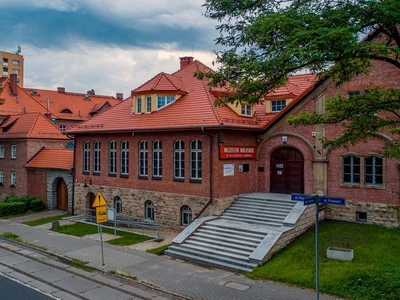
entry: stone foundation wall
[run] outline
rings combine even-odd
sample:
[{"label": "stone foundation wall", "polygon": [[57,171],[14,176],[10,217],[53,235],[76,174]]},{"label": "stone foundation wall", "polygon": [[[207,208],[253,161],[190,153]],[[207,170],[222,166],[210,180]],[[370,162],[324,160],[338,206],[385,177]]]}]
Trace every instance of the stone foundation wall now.
[{"label": "stone foundation wall", "polygon": [[[122,213],[130,215],[139,218],[144,218],[145,214],[145,202],[148,200],[152,201],[154,206],[154,213],[155,221],[159,221],[162,227],[182,230],[184,228],[181,224],[181,210],[182,206],[186,205],[190,207],[192,212],[192,220],[198,214],[209,201],[209,197],[202,197],[187,195],[158,192],[124,188],[116,187],[108,187],[92,185],[88,187],[84,187],[81,185],[75,185],[75,194],[74,213],[79,214],[84,209],[89,207],[87,196],[88,193],[93,193],[95,196],[100,190],[107,203],[108,207],[113,207],[115,197],[120,197],[122,201]],[[219,215],[234,201],[234,197],[226,197],[228,198],[215,199],[201,216]]]},{"label": "stone foundation wall", "polygon": [[331,205],[327,205],[325,219],[339,220],[343,221],[358,222],[357,217],[357,212],[362,212],[367,214],[367,219],[366,224],[378,225],[388,227],[400,227],[400,205],[392,205],[381,203],[350,201],[346,200],[346,206]]}]

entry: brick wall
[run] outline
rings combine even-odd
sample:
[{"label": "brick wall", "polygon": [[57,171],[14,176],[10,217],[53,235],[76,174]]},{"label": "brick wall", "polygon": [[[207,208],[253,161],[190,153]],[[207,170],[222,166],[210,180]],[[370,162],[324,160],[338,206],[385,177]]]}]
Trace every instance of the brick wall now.
[{"label": "brick wall", "polygon": [[46,176],[47,178],[46,170],[31,169],[27,169],[27,194],[45,200],[46,205],[47,203],[47,181]]}]

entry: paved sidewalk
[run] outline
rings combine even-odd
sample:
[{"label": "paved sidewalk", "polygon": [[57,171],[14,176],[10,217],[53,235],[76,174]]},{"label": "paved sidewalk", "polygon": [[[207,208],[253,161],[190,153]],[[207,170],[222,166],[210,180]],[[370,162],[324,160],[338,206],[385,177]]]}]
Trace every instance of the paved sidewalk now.
[{"label": "paved sidewalk", "polygon": [[[136,278],[140,282],[146,283],[150,286],[191,298],[198,299],[239,300],[250,299],[283,299],[288,300],[315,299],[317,295],[311,290],[298,288],[274,282],[250,280],[243,275],[222,270],[203,267],[162,256],[158,256],[128,247],[119,247],[104,243],[104,254],[105,266],[102,267],[100,242],[56,233],[43,228],[31,227],[7,220],[0,220],[0,234],[7,231],[17,234],[25,241],[46,247],[49,252],[90,262],[89,265],[103,271],[118,270]],[[324,295],[320,295],[320,299],[337,299]]]}]

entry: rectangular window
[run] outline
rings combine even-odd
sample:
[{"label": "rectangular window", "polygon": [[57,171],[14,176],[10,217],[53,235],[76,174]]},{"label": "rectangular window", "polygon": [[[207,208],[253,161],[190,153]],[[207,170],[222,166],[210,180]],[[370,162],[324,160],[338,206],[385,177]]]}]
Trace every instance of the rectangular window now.
[{"label": "rectangular window", "polygon": [[89,141],[85,141],[83,145],[83,173],[89,173],[90,171],[90,143]]},{"label": "rectangular window", "polygon": [[60,130],[61,131],[65,131],[66,129],[66,125],[61,125],[59,126]]},{"label": "rectangular window", "polygon": [[5,153],[4,155],[5,148],[4,145],[0,145],[0,158],[4,158]]},{"label": "rectangular window", "polygon": [[174,143],[174,178],[182,180],[185,176],[184,171],[185,173],[185,168],[184,153],[185,155],[184,146],[184,142],[180,140]]},{"label": "rectangular window", "polygon": [[343,158],[343,183],[358,184],[360,183],[360,158],[355,156],[348,156]]},{"label": "rectangular window", "polygon": [[191,141],[190,148],[190,179],[193,180],[197,181],[202,180],[202,142],[198,140],[193,140],[195,141]]},{"label": "rectangular window", "polygon": [[242,104],[241,109],[241,114],[245,116],[252,116],[252,105],[244,104]]},{"label": "rectangular window", "polygon": [[122,141],[121,144],[121,153],[120,158],[121,156],[121,163],[120,161],[121,167],[120,166],[121,171],[121,175],[129,175],[129,143],[126,141]]},{"label": "rectangular window", "polygon": [[271,102],[271,111],[274,112],[278,112],[282,110],[286,105],[286,100],[275,100]]},{"label": "rectangular window", "polygon": [[93,158],[93,173],[100,173],[100,164],[101,166],[100,159],[100,153],[101,155],[100,147],[100,143],[99,141],[95,141],[94,143]]},{"label": "rectangular window", "polygon": [[162,176],[162,142],[160,141],[154,141],[153,144],[153,177],[157,178],[161,178]]},{"label": "rectangular window", "polygon": [[4,184],[4,172],[0,172],[0,184]]},{"label": "rectangular window", "polygon": [[152,109],[152,100],[151,96],[147,96],[149,97],[146,97],[146,111],[147,113],[151,113]]},{"label": "rectangular window", "polygon": [[137,98],[137,112],[138,114],[142,113],[142,102],[141,98]]},{"label": "rectangular window", "polygon": [[12,159],[16,159],[17,155],[17,147],[16,145],[12,145],[11,148],[11,157]]},{"label": "rectangular window", "polygon": [[15,65],[19,66],[20,65],[20,61],[18,60],[14,60],[13,59],[12,64]]},{"label": "rectangular window", "polygon": [[14,69],[13,68],[12,73],[15,74],[19,75],[20,74],[20,70],[16,69]]},{"label": "rectangular window", "polygon": [[148,145],[147,141],[141,141],[139,144],[139,177],[147,177],[148,175]]},{"label": "rectangular window", "polygon": [[383,181],[383,162],[382,158],[374,156],[369,157],[365,158],[364,163],[365,161],[365,184],[368,185],[382,185]]},{"label": "rectangular window", "polygon": [[8,75],[8,68],[3,68],[3,75]]},{"label": "rectangular window", "polygon": [[159,109],[175,101],[175,96],[158,96],[157,99],[157,109]]},{"label": "rectangular window", "polygon": [[16,186],[16,175],[13,171],[11,174],[11,186]]},{"label": "rectangular window", "polygon": [[117,171],[116,166],[117,162],[117,158],[116,156],[117,152],[116,147],[116,143],[115,141],[111,141],[109,144],[109,174],[115,175]]}]

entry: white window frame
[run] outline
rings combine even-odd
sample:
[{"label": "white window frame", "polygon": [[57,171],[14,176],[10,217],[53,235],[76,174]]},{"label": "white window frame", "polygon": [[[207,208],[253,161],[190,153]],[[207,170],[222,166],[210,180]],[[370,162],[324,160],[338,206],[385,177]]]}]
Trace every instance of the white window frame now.
[{"label": "white window frame", "polygon": [[61,125],[59,126],[60,130],[61,132],[62,130],[62,132],[66,130],[66,125]]},{"label": "white window frame", "polygon": [[118,174],[117,173],[117,156],[116,141],[110,141],[109,144],[108,166],[108,170],[109,174],[114,175]]},{"label": "white window frame", "polygon": [[19,75],[20,74],[20,70],[16,69],[13,69],[12,71],[12,75],[13,74]]},{"label": "white window frame", "polygon": [[148,200],[145,203],[145,219],[148,220],[154,220],[154,205],[152,201]]},{"label": "white window frame", "polygon": [[14,186],[15,188],[16,184],[16,173],[15,172],[11,172],[11,186]]},{"label": "white window frame", "polygon": [[121,148],[120,153],[121,151],[120,160],[120,174],[123,175],[129,175],[129,142],[125,140],[121,142]]},{"label": "white window frame", "polygon": [[100,141],[95,141],[93,144],[93,173],[100,173],[101,165],[101,146]]},{"label": "white window frame", "polygon": [[272,100],[271,103],[271,112],[279,112],[286,107],[287,103],[286,99],[281,99],[283,100]]},{"label": "white window frame", "polygon": [[152,98],[151,96],[147,96],[146,99],[146,113],[151,113],[152,111]]},{"label": "white window frame", "polygon": [[141,97],[140,97],[136,99],[136,108],[137,114],[141,114],[142,112],[142,101]]},{"label": "white window frame", "polygon": [[12,159],[16,159],[17,157],[17,147],[16,145],[12,145],[11,148],[11,157]]},{"label": "white window frame", "polygon": [[89,141],[85,141],[83,144],[83,173],[89,173],[90,171],[90,143]]},{"label": "white window frame", "polygon": [[20,61],[18,60],[13,59],[12,64],[18,66],[20,65]]},{"label": "white window frame", "polygon": [[139,177],[147,177],[148,175],[148,142],[144,140],[143,140],[139,142],[139,156],[138,160],[139,166],[138,165],[139,173]]},{"label": "white window frame", "polygon": [[251,116],[249,117],[253,116],[253,106],[249,104],[241,104],[241,115],[246,116]]},{"label": "white window frame", "polygon": [[190,180],[199,181],[203,180],[202,179],[202,142],[199,140],[192,140],[190,143]]},{"label": "white window frame", "polygon": [[175,96],[169,95],[161,95],[157,96],[157,109],[160,109],[174,102],[175,100]]},{"label": "white window frame", "polygon": [[191,224],[192,220],[192,212],[190,207],[186,205],[185,205],[181,207],[181,225],[183,226],[187,226]]},{"label": "white window frame", "polygon": [[5,154],[5,149],[4,145],[0,145],[0,158],[4,158]]},{"label": "white window frame", "polygon": [[157,141],[153,141],[153,163],[152,174],[153,178],[162,178],[162,142],[159,140],[155,140]]},{"label": "white window frame", "polygon": [[4,184],[4,173],[2,170],[0,173],[0,184]]},{"label": "white window frame", "polygon": [[185,177],[185,154],[184,141],[180,140],[178,140],[174,142],[174,179],[183,180]]}]

